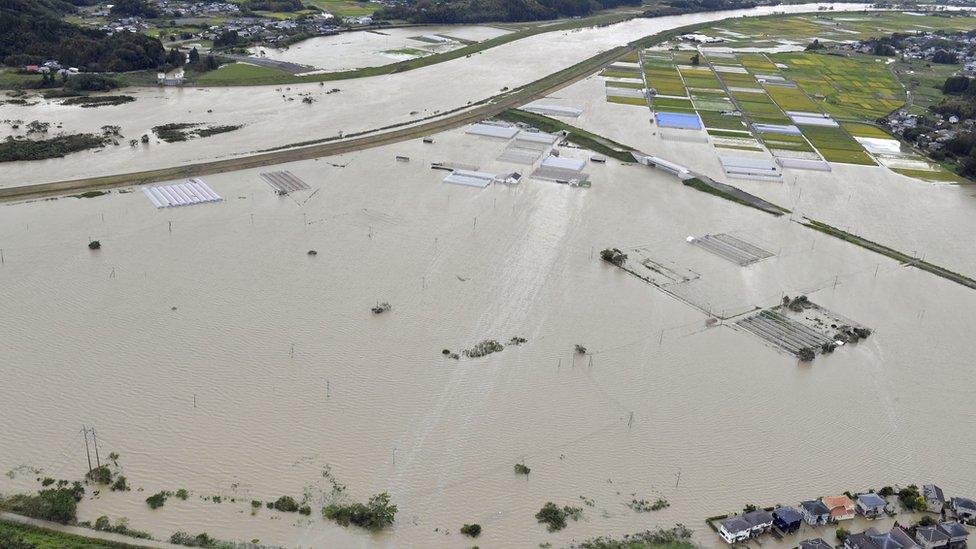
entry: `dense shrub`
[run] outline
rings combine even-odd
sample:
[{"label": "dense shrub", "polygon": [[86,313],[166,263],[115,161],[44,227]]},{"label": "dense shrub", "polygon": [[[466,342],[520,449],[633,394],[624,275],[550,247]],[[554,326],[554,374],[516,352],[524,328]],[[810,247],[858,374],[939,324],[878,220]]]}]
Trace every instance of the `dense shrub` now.
[{"label": "dense shrub", "polygon": [[370,530],[377,531],[390,525],[394,522],[397,506],[390,503],[389,496],[386,492],[372,496],[367,504],[358,503],[348,504],[333,504],[326,506],[323,510],[323,517],[332,520],[343,526],[351,524]]},{"label": "dense shrub", "polygon": [[470,537],[478,537],[480,534],[482,529],[479,524],[464,524],[459,531],[463,534]]},{"label": "dense shrub", "polygon": [[297,502],[290,496],[282,496],[274,502],[274,508],[277,510],[287,512],[295,512],[299,510],[299,506]]},{"label": "dense shrub", "polygon": [[161,491],[151,496],[146,499],[147,504],[149,505],[151,509],[156,509],[163,506],[168,496],[166,492]]},{"label": "dense shrub", "polygon": [[546,524],[549,531],[552,532],[560,530],[566,527],[567,523],[567,518],[571,518],[574,520],[578,520],[582,513],[582,508],[567,506],[561,508],[552,502],[547,502],[535,516],[539,523]]}]

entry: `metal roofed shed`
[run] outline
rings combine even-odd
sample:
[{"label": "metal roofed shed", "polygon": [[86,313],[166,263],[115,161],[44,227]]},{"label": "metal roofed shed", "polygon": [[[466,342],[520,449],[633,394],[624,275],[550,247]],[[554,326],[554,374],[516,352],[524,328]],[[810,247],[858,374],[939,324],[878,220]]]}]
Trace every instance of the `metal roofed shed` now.
[{"label": "metal roofed shed", "polygon": [[267,182],[277,193],[282,194],[310,189],[309,185],[299,178],[295,176],[289,171],[275,171],[277,172],[260,173],[259,176]]},{"label": "metal roofed shed", "polygon": [[828,115],[821,113],[814,113],[798,111],[787,111],[787,114],[794,124],[803,125],[809,125],[829,127],[837,127],[840,125]]},{"label": "metal roofed shed", "polygon": [[466,134],[505,139],[510,139],[520,132],[516,126],[495,124],[491,123],[482,122],[473,124],[465,130]]},{"label": "metal roofed shed", "polygon": [[573,118],[578,118],[583,113],[583,109],[574,107],[567,107],[555,105],[544,105],[540,104],[523,107],[523,110],[548,116],[559,116]]},{"label": "metal roofed shed", "polygon": [[195,178],[182,183],[154,186],[146,186],[142,188],[143,192],[156,208],[174,207],[221,201],[221,197],[199,178]]},{"label": "metal roofed shed", "polygon": [[702,130],[702,124],[700,119],[697,114],[692,114],[665,112],[655,112],[655,119],[658,126],[666,128],[673,128],[698,130]]},{"label": "metal roofed shed", "polygon": [[443,179],[443,182],[472,187],[485,188],[496,179],[496,175],[491,173],[462,170],[454,170],[448,176]]},{"label": "metal roofed shed", "polygon": [[757,123],[752,126],[760,134],[768,133],[793,136],[802,136],[801,130],[797,126],[793,125],[761,124]]},{"label": "metal roofed shed", "polygon": [[769,180],[780,180],[783,176],[773,161],[764,157],[755,157],[720,155],[719,159],[727,176],[734,178]]},{"label": "metal roofed shed", "polygon": [[539,168],[534,171],[530,176],[534,179],[538,179],[568,184],[574,186],[589,186],[589,175],[582,172],[587,160],[562,157],[551,155],[542,161]]}]

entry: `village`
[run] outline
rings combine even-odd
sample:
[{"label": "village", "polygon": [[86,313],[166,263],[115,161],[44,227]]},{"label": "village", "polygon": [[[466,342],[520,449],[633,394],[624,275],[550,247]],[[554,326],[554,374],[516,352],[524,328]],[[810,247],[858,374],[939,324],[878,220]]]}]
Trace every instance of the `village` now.
[{"label": "village", "polygon": [[[933,484],[925,484],[920,491],[914,484],[896,492],[891,486],[859,494],[846,493],[800,502],[798,506],[780,506],[763,509],[749,506],[739,515],[714,517],[707,520],[708,525],[729,545],[746,544],[753,541],[761,545],[760,538],[767,534],[778,540],[783,540],[785,536],[805,537],[808,527],[818,534],[820,530],[836,529],[823,536],[806,538],[798,542],[799,549],[828,549],[838,546],[826,540],[832,535],[846,549],[963,549],[971,532],[965,525],[976,526],[976,501],[965,497],[952,497],[947,500],[941,488]],[[912,515],[913,524],[901,524],[897,518],[890,529],[871,526],[857,533],[849,531],[853,524],[898,516],[898,506]],[[915,521],[917,512],[922,516]]]}]

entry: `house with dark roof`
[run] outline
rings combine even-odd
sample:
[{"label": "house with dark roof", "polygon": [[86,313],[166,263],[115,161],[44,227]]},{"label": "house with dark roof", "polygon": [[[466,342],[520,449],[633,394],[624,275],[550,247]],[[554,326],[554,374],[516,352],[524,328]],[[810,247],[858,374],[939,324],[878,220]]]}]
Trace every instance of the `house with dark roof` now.
[{"label": "house with dark roof", "polygon": [[831,545],[821,538],[817,538],[813,539],[804,540],[799,542],[799,549],[834,549],[832,545]]},{"label": "house with dark roof", "polygon": [[813,526],[827,524],[830,519],[830,509],[825,506],[821,501],[815,500],[805,501],[800,503],[800,510],[803,515],[804,521]]},{"label": "house with dark roof", "polygon": [[965,547],[969,533],[967,529],[958,522],[945,522],[935,526],[939,531],[946,535],[948,539],[946,547],[950,549],[957,549]]},{"label": "house with dark roof", "polygon": [[869,528],[863,532],[849,535],[845,540],[845,549],[921,549],[919,545],[903,530],[896,526],[886,533],[882,533],[873,527]]},{"label": "house with dark roof", "polygon": [[789,534],[799,530],[803,520],[803,515],[793,507],[781,507],[776,509],[771,513],[773,521],[773,526],[783,534]]},{"label": "house with dark roof", "polygon": [[943,491],[937,486],[933,484],[927,484],[922,486],[922,495],[925,501],[927,511],[935,513],[941,513],[944,507],[945,500]]},{"label": "house with dark roof", "polygon": [[856,507],[856,511],[867,518],[875,518],[883,514],[887,503],[882,497],[874,493],[865,493],[857,496]]},{"label": "house with dark roof", "polygon": [[719,530],[719,534],[727,543],[732,544],[744,541],[761,534],[770,529],[773,524],[773,518],[771,514],[763,510],[756,510],[728,518],[721,523]]},{"label": "house with dark roof", "polygon": [[955,497],[950,499],[950,506],[958,518],[962,521],[971,523],[976,522],[976,502],[971,499],[959,497]]},{"label": "house with dark roof", "polygon": [[754,536],[765,532],[772,528],[773,524],[773,517],[769,512],[760,509],[745,513],[741,516],[752,525],[752,531]]},{"label": "house with dark roof", "polygon": [[720,526],[718,533],[728,544],[733,544],[747,540],[752,536],[752,525],[740,516],[734,516],[723,521]]},{"label": "house with dark roof", "polygon": [[949,537],[935,526],[919,526],[916,530],[915,537],[916,541],[920,544],[923,549],[940,549],[945,548],[948,543]]}]

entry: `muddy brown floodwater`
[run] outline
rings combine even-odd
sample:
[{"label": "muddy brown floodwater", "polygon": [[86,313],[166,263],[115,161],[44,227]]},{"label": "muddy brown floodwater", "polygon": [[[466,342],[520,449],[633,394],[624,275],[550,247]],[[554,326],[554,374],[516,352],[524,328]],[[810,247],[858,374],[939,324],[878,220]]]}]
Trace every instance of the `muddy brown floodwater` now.
[{"label": "muddy brown floodwater", "polygon": [[[481,547],[526,547],[684,522],[703,546],[720,545],[702,519],[756,503],[793,503],[830,492],[936,480],[950,495],[976,492],[969,455],[976,445],[971,396],[976,376],[970,365],[976,292],[774,217],[677,185],[671,178],[636,165],[590,164],[595,186],[584,190],[540,181],[478,189],[448,185],[427,163],[450,160],[501,172],[501,143],[456,131],[438,135],[433,145],[411,142],[343,156],[281,166],[319,190],[278,198],[253,170],[206,177],[225,202],[156,211],[139,190],[88,199],[67,198],[1,206],[0,223],[4,260],[0,273],[2,362],[0,463],[14,478],[0,477],[0,492],[33,490],[38,476],[79,478],[86,466],[81,424],[97,427],[102,453],[116,451],[133,492],[103,494],[80,505],[81,519],[124,516],[162,539],[179,529],[228,539],[307,547],[435,547],[464,545],[459,526],[475,521],[484,526]],[[875,329],[872,337],[806,365],[729,326],[705,328],[705,314],[598,260],[599,249],[610,246],[649,246],[666,259],[703,274],[702,284],[684,289],[692,299],[758,306],[775,304],[783,293],[807,292],[815,302]],[[336,526],[316,515],[330,484],[322,475],[326,466],[356,500],[386,490],[400,509],[394,529],[375,535]],[[764,243],[776,256],[743,269],[685,241],[685,236],[729,232]],[[549,535],[532,517],[549,500],[584,507],[583,519]],[[251,517],[249,502],[308,492],[316,512],[309,518],[262,509]],[[445,360],[440,350],[467,348],[488,337],[506,342],[515,335],[529,342],[480,359]],[[191,497],[152,512],[143,501],[151,492],[190,489]],[[639,515],[625,505],[634,498],[670,500],[666,510]],[[516,476],[511,467],[522,460],[533,469],[528,478]],[[385,300],[393,310],[376,316],[368,309]],[[575,356],[574,344],[585,344],[591,355]],[[101,251],[88,250],[88,238],[101,240]],[[201,499],[220,494],[220,505]]]}]

